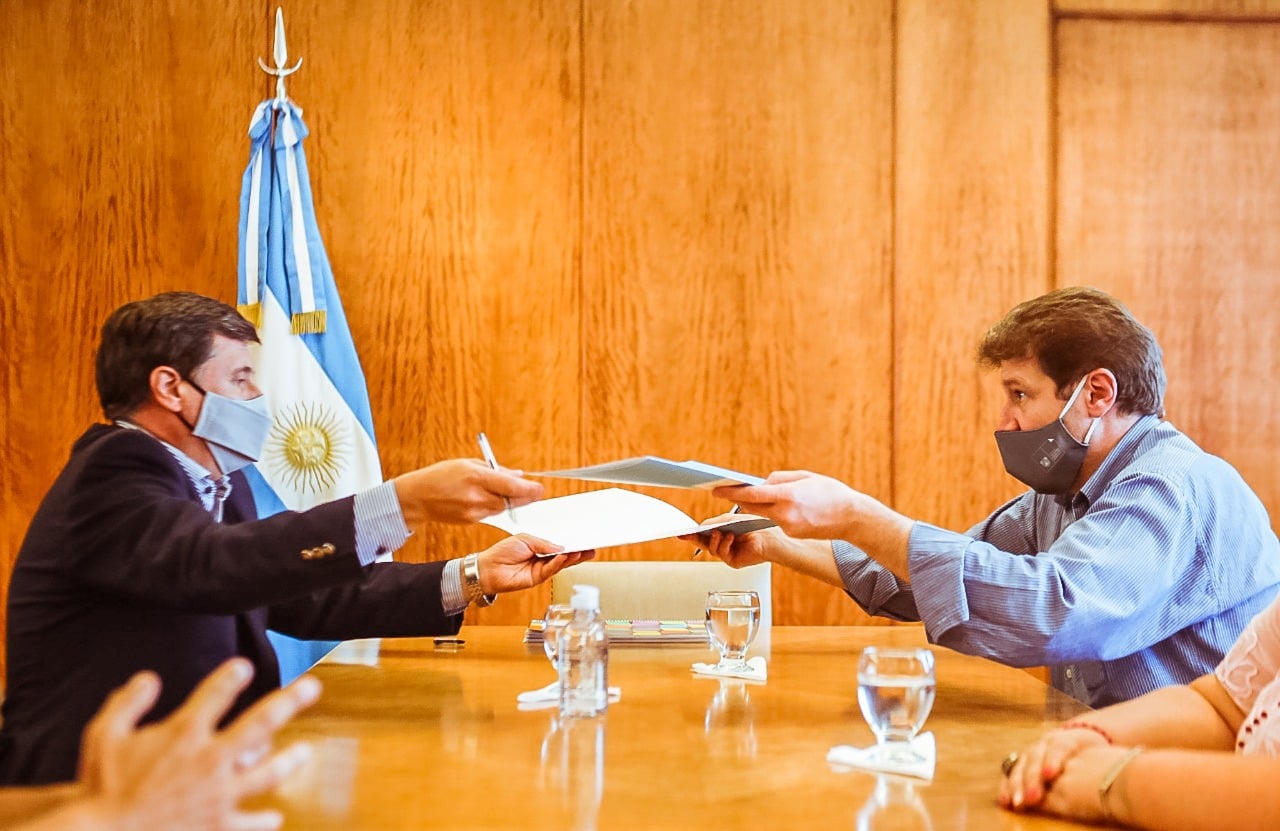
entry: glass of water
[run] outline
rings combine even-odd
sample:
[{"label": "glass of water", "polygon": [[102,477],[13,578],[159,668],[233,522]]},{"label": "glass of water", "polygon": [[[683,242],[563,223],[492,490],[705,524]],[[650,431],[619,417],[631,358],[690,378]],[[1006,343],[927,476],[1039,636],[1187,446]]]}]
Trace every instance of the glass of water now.
[{"label": "glass of water", "polygon": [[706,607],[707,628],[712,645],[716,648],[720,656],[716,669],[727,671],[739,671],[746,668],[745,655],[759,628],[761,612],[760,601],[757,591],[734,590],[709,592]]},{"label": "glass of water", "polygon": [[554,669],[558,666],[557,662],[558,652],[558,637],[561,631],[573,617],[573,610],[569,604],[561,603],[553,603],[548,606],[543,616],[543,642],[544,650]]},{"label": "glass of water", "polygon": [[936,684],[933,652],[923,648],[886,648],[871,646],[863,649],[858,666],[858,697],[861,713],[877,738],[877,754],[883,754],[885,761],[903,762],[918,761],[920,756],[911,747],[911,741],[921,729],[931,710],[935,698]]}]

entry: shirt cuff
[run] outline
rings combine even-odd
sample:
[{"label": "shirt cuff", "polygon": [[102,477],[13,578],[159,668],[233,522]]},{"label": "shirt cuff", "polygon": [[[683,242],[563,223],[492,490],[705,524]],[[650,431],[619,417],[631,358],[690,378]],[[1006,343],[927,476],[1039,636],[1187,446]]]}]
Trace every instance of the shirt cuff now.
[{"label": "shirt cuff", "polygon": [[917,521],[913,524],[908,543],[908,568],[917,608],[931,640],[936,641],[939,636],[950,629],[969,620],[970,614],[964,580],[964,565],[967,548],[974,541],[970,537]]},{"label": "shirt cuff", "polygon": [[919,617],[914,604],[911,585],[899,579],[859,548],[844,540],[833,540],[831,544],[834,561],[846,592],[871,615],[881,616],[900,621],[918,621]]},{"label": "shirt cuff", "polygon": [[459,557],[446,562],[441,577],[441,595],[443,611],[446,616],[456,615],[464,611],[468,604],[462,584],[462,576],[461,571],[462,561]]},{"label": "shirt cuff", "polygon": [[387,481],[375,487],[357,494],[354,498],[354,518],[356,551],[361,566],[367,566],[380,559],[389,559],[391,553],[402,546],[411,533],[405,524],[399,501],[392,481]]}]

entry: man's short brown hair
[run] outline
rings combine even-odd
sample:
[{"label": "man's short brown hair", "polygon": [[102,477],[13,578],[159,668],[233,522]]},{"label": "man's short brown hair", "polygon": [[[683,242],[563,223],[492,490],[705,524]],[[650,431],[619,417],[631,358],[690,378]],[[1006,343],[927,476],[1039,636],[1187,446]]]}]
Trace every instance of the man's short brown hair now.
[{"label": "man's short brown hair", "polygon": [[1016,306],[989,329],[978,346],[979,362],[996,368],[1005,361],[1035,358],[1044,372],[1056,383],[1059,397],[1065,399],[1073,385],[1088,372],[1102,367],[1111,371],[1118,381],[1117,410],[1120,414],[1162,414],[1166,380],[1161,349],[1153,333],[1134,318],[1126,308],[1107,293],[1087,287],[1069,287],[1056,290]]},{"label": "man's short brown hair", "polygon": [[259,342],[255,328],[232,307],[214,299],[190,292],[169,292],[126,304],[115,310],[103,325],[96,361],[96,383],[104,415],[110,420],[127,417],[150,396],[150,373],[158,366],[170,366],[186,379],[211,356],[213,337],[218,334],[240,342]]}]

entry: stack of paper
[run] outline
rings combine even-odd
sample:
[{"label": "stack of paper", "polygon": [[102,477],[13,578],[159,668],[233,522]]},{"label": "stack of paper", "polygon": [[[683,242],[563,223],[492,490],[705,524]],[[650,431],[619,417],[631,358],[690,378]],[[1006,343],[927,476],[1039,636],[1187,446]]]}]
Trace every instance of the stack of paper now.
[{"label": "stack of paper", "polygon": [[[695,643],[704,644],[708,642],[705,620],[646,620],[606,619],[606,627],[611,643]],[[524,642],[539,644],[543,642],[544,620],[534,618],[525,633]]]}]

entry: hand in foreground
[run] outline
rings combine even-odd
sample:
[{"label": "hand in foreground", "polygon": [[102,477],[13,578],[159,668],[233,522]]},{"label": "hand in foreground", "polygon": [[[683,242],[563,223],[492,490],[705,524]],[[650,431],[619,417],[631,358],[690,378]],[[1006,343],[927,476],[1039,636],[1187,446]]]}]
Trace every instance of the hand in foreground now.
[{"label": "hand in foreground", "polygon": [[762,485],[750,486],[733,485],[714,488],[713,495],[737,503],[745,512],[773,519],[787,535],[796,538],[827,539],[845,538],[847,530],[865,501],[879,506],[876,501],[854,490],[836,479],[806,471],[774,471]]},{"label": "hand in foreground", "polygon": [[544,492],[542,484],[523,478],[518,472],[505,469],[494,470],[485,463],[474,459],[455,459],[441,462],[394,478],[395,486],[407,524],[414,525],[427,521],[463,524],[476,522],[505,510],[507,501],[515,508],[540,499]]},{"label": "hand in foreground", "polygon": [[1017,761],[1001,781],[998,796],[999,805],[1015,809],[1038,809],[1045,800],[1048,793],[1070,762],[1082,752],[1090,749],[1110,747],[1107,740],[1099,733],[1091,729],[1067,726],[1049,731],[1034,744],[1017,754]]},{"label": "hand in foreground", "polygon": [[1130,749],[1100,743],[1081,749],[1067,760],[1048,788],[1035,803],[1025,802],[1019,806],[1005,801],[1005,789],[1008,780],[1002,783],[1000,799],[1001,805],[1019,810],[1031,810],[1090,823],[1104,823],[1113,821],[1104,809],[1100,799],[1099,786],[1104,777],[1123,759]]},{"label": "hand in foreground", "polygon": [[260,700],[221,732],[216,725],[252,677],[252,668],[244,659],[232,659],[211,673],[176,712],[162,721],[138,729],[138,722],[156,701],[161,685],[154,673],[140,672],[112,694],[84,731],[79,778],[92,811],[99,816],[102,827],[147,831],[151,829],[234,829],[248,831],[279,828],[283,818],[275,811],[240,812],[239,800],[270,790],[309,757],[309,747],[300,743],[273,754],[268,751],[275,732],[319,696],[320,684],[308,675]]},{"label": "hand in foreground", "polygon": [[[560,554],[563,548],[528,534],[518,534],[502,541],[480,553],[478,565],[481,588],[487,594],[520,590],[540,584],[556,573],[580,562],[594,558],[595,550]],[[538,557],[537,554],[557,554],[551,557]]]}]

